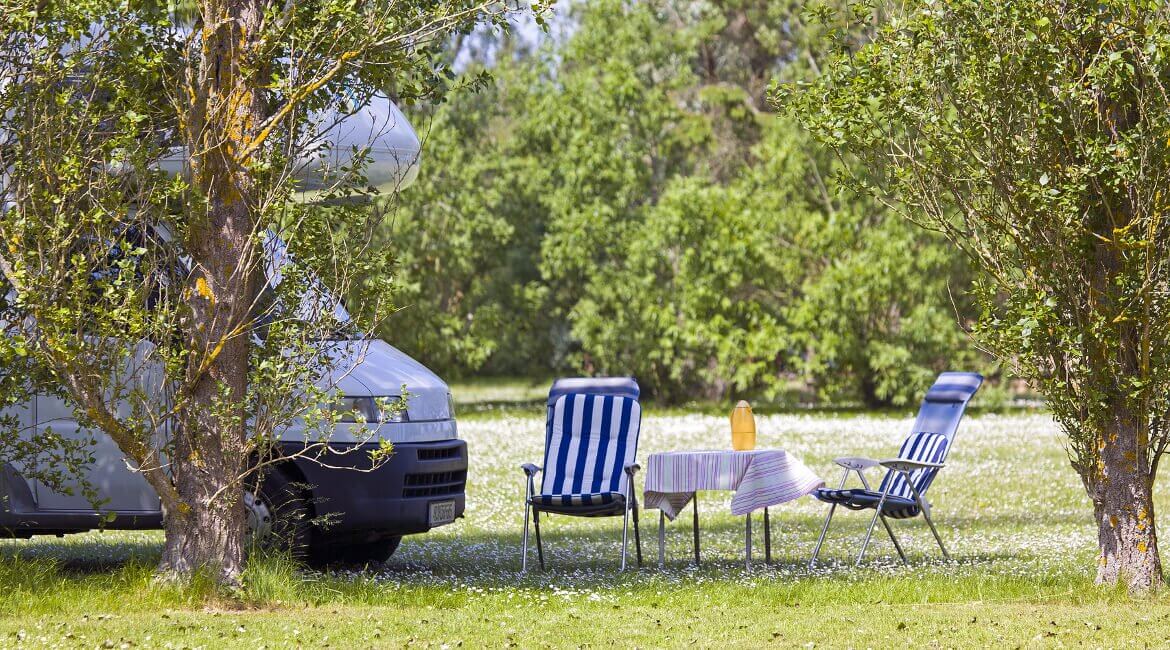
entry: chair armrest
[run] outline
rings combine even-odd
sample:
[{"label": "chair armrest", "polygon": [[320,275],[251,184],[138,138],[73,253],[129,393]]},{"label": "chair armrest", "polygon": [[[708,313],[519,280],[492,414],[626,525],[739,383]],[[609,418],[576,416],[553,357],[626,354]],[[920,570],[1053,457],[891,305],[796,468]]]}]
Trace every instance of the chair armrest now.
[{"label": "chair armrest", "polygon": [[530,463],[521,464],[521,468],[528,477],[532,477],[536,474],[540,472],[542,468],[539,467],[534,464]]},{"label": "chair armrest", "polygon": [[628,475],[632,476],[638,471],[640,471],[641,467],[639,463],[629,463],[624,466],[623,471]]},{"label": "chair armrest", "polygon": [[880,465],[889,469],[902,472],[910,472],[922,469],[936,468],[935,469],[944,467],[944,463],[936,463],[911,460],[897,458],[881,460]]},{"label": "chair armrest", "polygon": [[833,460],[836,464],[848,470],[852,470],[859,471],[880,465],[880,461],[863,457],[840,457]]}]

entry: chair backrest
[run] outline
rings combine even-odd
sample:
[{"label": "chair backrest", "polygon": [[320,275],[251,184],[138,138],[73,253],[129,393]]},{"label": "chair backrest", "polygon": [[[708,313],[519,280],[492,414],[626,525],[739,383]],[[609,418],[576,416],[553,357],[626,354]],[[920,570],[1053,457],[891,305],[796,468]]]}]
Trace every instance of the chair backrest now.
[{"label": "chair backrest", "polygon": [[979,373],[956,372],[945,372],[940,374],[925,396],[912,431],[936,433],[945,436],[949,447],[953,441],[954,436],[968,403],[982,383],[983,378]]},{"label": "chair backrest", "polygon": [[551,387],[547,401],[546,436],[546,446],[548,434],[552,431],[553,406],[557,399],[564,395],[576,393],[598,395],[613,395],[631,398],[636,401],[640,395],[640,388],[635,379],[628,377],[600,377],[596,378],[576,377],[555,379]]},{"label": "chair backrest", "polygon": [[[939,463],[944,462],[953,442],[954,437],[967,405],[984,380],[979,373],[955,372],[945,372],[940,374],[925,396],[921,406],[911,434],[903,444],[898,457],[904,459]],[[937,469],[925,469],[911,472],[909,483],[905,476],[893,471],[887,473],[882,482],[880,490],[889,489],[889,494],[912,499],[911,482],[921,495],[928,489],[938,471]]]},{"label": "chair backrest", "polygon": [[620,390],[613,384],[608,384],[613,390],[609,393],[594,393],[588,385],[576,384],[574,389],[585,389],[591,392],[566,392],[554,384],[555,395],[550,395],[544,466],[541,494],[552,495],[587,494],[625,491],[627,478],[622,468],[635,459],[640,428],[640,406],[637,400],[637,384],[631,380],[623,380],[633,383],[632,394],[628,384]]},{"label": "chair backrest", "polygon": [[640,389],[635,379],[628,377],[615,377],[579,378],[560,378],[555,380],[550,390],[547,404],[550,409],[559,396],[571,393],[579,393],[597,395],[616,395],[638,400],[640,393]]}]

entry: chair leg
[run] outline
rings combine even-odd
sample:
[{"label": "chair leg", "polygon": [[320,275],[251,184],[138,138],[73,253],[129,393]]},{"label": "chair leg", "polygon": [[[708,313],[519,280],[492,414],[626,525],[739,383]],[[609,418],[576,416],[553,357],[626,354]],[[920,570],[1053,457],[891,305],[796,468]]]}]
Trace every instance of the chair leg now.
[{"label": "chair leg", "polygon": [[881,520],[902,561],[903,561],[904,565],[909,566],[909,563],[907,558],[887,519],[883,516],[881,516]]},{"label": "chair leg", "polygon": [[930,516],[930,506],[925,500],[911,480],[910,482],[907,474],[907,482],[918,505],[921,513],[923,517],[926,521],[945,559],[949,561],[951,559]]},{"label": "chair leg", "polygon": [[771,552],[771,546],[770,523],[769,512],[767,507],[764,508],[764,531],[765,553],[765,563],[770,565],[772,561]]},{"label": "chair leg", "polygon": [[[837,503],[831,503],[829,511],[815,547],[814,552],[808,564],[810,570],[814,568],[835,511]],[[843,489],[847,482],[850,470],[844,469],[837,489]],[[868,490],[868,485],[863,474],[858,470],[858,475]]]},{"label": "chair leg", "polygon": [[940,548],[945,559],[949,561],[951,559],[931,518],[926,510],[923,510],[922,513],[932,532]]},{"label": "chair leg", "polygon": [[837,503],[832,503],[830,508],[814,550],[814,552],[808,564],[808,568],[812,569],[815,565],[832,520]]},{"label": "chair leg", "polygon": [[883,492],[875,509],[875,513],[867,530],[867,533],[855,563],[855,566],[859,566],[863,559],[864,555],[871,540],[872,536],[877,520],[881,517],[881,513],[887,494]]},{"label": "chair leg", "polygon": [[635,542],[637,562],[640,569],[643,564],[643,559],[640,538],[639,515],[639,508],[635,499],[633,506],[633,519]]},{"label": "chair leg", "polygon": [[522,573],[526,572],[527,566],[527,557],[529,533],[529,529],[530,511],[531,507],[526,498],[524,517],[524,522],[522,540],[522,564],[521,571]]},{"label": "chair leg", "polygon": [[534,508],[533,511],[533,518],[538,554],[539,565],[541,570],[545,570],[545,564],[543,556],[543,549],[539,523],[540,519],[539,510]]},{"label": "chair leg", "polygon": [[620,570],[625,572],[626,566],[626,562],[628,542],[628,533],[630,514],[630,509],[628,506],[624,508],[622,536],[622,550]]}]

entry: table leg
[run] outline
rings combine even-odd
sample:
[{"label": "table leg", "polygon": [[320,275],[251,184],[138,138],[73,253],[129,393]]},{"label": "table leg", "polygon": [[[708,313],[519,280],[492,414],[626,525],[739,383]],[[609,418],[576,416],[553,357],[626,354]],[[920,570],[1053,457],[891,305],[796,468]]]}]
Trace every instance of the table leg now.
[{"label": "table leg", "polygon": [[771,552],[770,525],[769,511],[767,507],[764,508],[764,523],[765,529],[764,533],[765,549],[765,560],[766,564],[770,565],[772,561]]},{"label": "table leg", "polygon": [[752,542],[751,519],[751,512],[749,511],[745,517],[746,522],[745,527],[745,569],[749,571],[751,570],[751,546]]},{"label": "table leg", "polygon": [[658,534],[658,551],[660,568],[665,568],[665,516],[664,511],[660,510]]},{"label": "table leg", "polygon": [[693,537],[695,562],[696,566],[700,566],[700,552],[699,529],[699,522],[698,503],[697,492],[695,492],[692,499],[693,507]]}]

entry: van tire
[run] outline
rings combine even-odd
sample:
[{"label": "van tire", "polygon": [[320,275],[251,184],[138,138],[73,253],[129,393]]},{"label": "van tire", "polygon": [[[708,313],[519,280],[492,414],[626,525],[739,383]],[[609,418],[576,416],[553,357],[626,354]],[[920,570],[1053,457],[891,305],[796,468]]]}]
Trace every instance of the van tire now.
[{"label": "van tire", "polygon": [[252,492],[251,497],[259,502],[255,507],[250,506],[249,519],[250,529],[258,516],[262,519],[261,525],[267,525],[267,530],[262,538],[250,544],[250,550],[257,549],[263,552],[287,553],[292,559],[301,562],[308,560],[312,541],[312,524],[310,508],[301,488],[284,473],[277,469],[266,472],[259,484],[259,489]]}]

